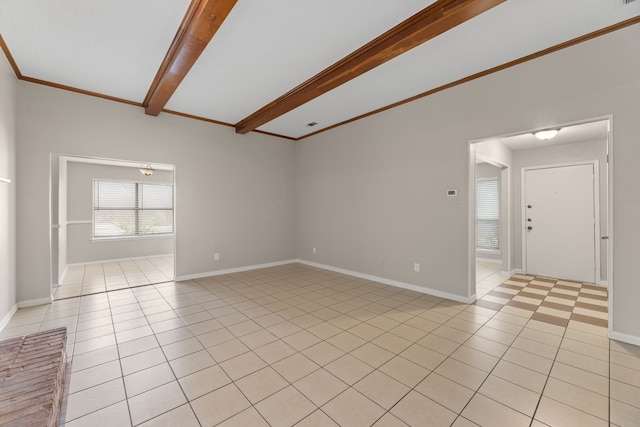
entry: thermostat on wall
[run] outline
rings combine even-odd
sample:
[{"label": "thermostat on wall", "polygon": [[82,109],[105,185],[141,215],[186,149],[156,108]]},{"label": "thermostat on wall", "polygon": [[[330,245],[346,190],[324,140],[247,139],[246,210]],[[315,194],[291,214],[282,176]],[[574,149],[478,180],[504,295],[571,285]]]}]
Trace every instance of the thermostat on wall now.
[{"label": "thermostat on wall", "polygon": [[457,196],[457,189],[449,189],[451,190],[447,190],[447,196],[452,197],[453,197]]}]

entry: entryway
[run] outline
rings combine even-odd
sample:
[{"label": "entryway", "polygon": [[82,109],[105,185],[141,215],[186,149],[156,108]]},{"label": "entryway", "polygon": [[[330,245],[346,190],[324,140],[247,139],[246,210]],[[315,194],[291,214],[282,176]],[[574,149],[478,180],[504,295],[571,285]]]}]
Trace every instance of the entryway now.
[{"label": "entryway", "polygon": [[526,168],[522,170],[524,191],[523,195],[524,253],[523,259],[525,274],[544,276],[589,283],[595,283],[599,272],[596,247],[596,229],[600,228],[595,206],[597,206],[597,188],[594,184],[597,180],[597,160],[586,164],[564,165],[545,167]]}]

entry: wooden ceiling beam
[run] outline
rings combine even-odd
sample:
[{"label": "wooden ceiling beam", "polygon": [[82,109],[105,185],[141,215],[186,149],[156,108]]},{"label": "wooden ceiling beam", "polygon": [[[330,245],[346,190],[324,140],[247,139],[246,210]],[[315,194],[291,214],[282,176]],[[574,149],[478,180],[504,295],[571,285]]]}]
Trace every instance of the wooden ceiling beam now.
[{"label": "wooden ceiling beam", "polygon": [[175,37],[152,83],[143,103],[146,114],[156,116],[160,113],[188,72],[204,50],[235,5],[238,0],[192,0]]},{"label": "wooden ceiling beam", "polygon": [[320,96],[417,46],[443,33],[502,3],[507,0],[439,0],[378,37],[277,99],[258,110],[235,125],[237,133],[244,134]]}]

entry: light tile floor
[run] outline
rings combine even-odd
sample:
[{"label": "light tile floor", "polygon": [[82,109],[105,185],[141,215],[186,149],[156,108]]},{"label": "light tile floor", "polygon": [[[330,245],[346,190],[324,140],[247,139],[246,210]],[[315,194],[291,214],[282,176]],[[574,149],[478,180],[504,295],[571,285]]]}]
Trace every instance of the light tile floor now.
[{"label": "light tile floor", "polygon": [[477,298],[481,298],[491,291],[507,279],[507,277],[503,276],[501,272],[501,264],[482,261],[476,261],[476,294]]},{"label": "light tile floor", "polygon": [[183,282],[152,285],[57,301],[50,305],[19,310],[1,336],[19,335],[64,325],[69,331],[68,353],[73,362],[66,418],[66,427],[92,426],[330,426],[569,426],[635,426],[640,418],[640,348],[607,339],[607,328],[570,319],[565,327],[530,318],[535,313],[505,303],[498,309],[458,303],[298,264]]},{"label": "light tile floor", "polygon": [[69,267],[61,286],[54,287],[54,299],[61,299],[99,293],[108,291],[165,282],[174,280],[174,259],[172,255],[140,258],[100,263],[82,264]]}]

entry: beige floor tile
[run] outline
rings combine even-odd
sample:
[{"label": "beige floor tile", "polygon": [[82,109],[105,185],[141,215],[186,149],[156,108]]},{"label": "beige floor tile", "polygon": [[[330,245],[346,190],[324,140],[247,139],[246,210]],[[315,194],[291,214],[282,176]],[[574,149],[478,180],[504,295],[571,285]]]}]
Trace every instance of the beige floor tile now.
[{"label": "beige floor tile", "polygon": [[524,426],[529,426],[531,419],[525,415],[491,399],[480,394],[476,394],[471,400],[467,406],[463,411],[461,415],[471,421],[484,426],[507,426],[511,427]]},{"label": "beige floor tile", "polygon": [[526,367],[547,376],[550,371],[553,361],[553,360],[511,347],[505,354],[503,358],[505,360],[521,366]]},{"label": "beige floor tile", "polygon": [[319,369],[297,381],[293,385],[318,407],[323,405],[348,388],[348,385],[324,369]]},{"label": "beige floor tile", "polygon": [[176,379],[168,363],[163,363],[152,367],[132,374],[124,377],[125,388],[129,398],[145,392],[157,387],[176,380]]},{"label": "beige floor tile", "polygon": [[615,351],[611,351],[611,363],[619,365],[636,370],[640,370],[640,355]]},{"label": "beige floor tile", "polygon": [[123,375],[129,375],[135,372],[146,369],[159,364],[166,362],[166,358],[160,348],[153,348],[153,349],[141,352],[121,359],[120,361],[122,369]]},{"label": "beige floor tile", "polygon": [[355,335],[345,331],[330,338],[325,341],[345,352],[350,352],[361,346],[367,342],[365,340]]},{"label": "beige floor tile", "polygon": [[388,410],[400,400],[405,395],[409,392],[410,388],[387,375],[381,372],[376,370],[365,377],[353,386],[358,391],[383,408]]},{"label": "beige floor tile", "polygon": [[321,341],[318,337],[304,330],[303,330],[290,335],[284,337],[283,340],[285,342],[296,350],[301,351],[311,346],[316,344]]},{"label": "beige floor tile", "polygon": [[348,330],[349,332],[365,340],[365,341],[369,341],[383,334],[385,332],[380,329],[366,323],[362,323]]},{"label": "beige floor tile", "polygon": [[216,362],[221,363],[225,361],[233,358],[242,354],[249,352],[250,350],[243,342],[235,338],[228,341],[209,347],[207,347],[207,351],[212,355]]},{"label": "beige floor tile", "polygon": [[308,328],[308,331],[319,338],[324,340],[334,336],[344,331],[343,329],[333,325],[329,323],[321,323],[319,324]]},{"label": "beige floor tile", "polygon": [[266,367],[262,369],[244,377],[236,381],[235,383],[251,403],[254,404],[273,394],[289,385],[289,383],[273,369],[270,367]]},{"label": "beige floor tile", "polygon": [[452,427],[475,427],[479,425],[471,421],[461,416],[458,416],[455,421],[451,426]]},{"label": "beige floor tile", "polygon": [[541,394],[532,391],[510,382],[502,379],[496,376],[490,375],[480,388],[478,392],[502,404],[531,417],[533,416]]},{"label": "beige floor tile", "polygon": [[349,389],[337,396],[322,407],[323,411],[341,426],[367,426],[372,424],[385,413],[385,409],[376,404],[365,396],[350,387]]},{"label": "beige floor tile", "polygon": [[319,365],[324,366],[329,363],[343,356],[345,352],[334,346],[325,341],[323,341],[302,351],[303,356],[304,355]]},{"label": "beige floor tile", "polygon": [[73,363],[71,366],[72,372],[76,372],[112,361],[118,361],[118,350],[116,346],[111,346],[92,352],[76,356],[73,359]]},{"label": "beige floor tile", "polygon": [[448,356],[460,346],[460,344],[456,342],[449,340],[433,334],[430,334],[416,342],[419,344],[430,349],[438,352]]},{"label": "beige floor tile", "polygon": [[292,386],[289,386],[266,399],[254,406],[272,427],[287,426],[293,425],[309,415],[318,408],[302,394]]},{"label": "beige floor tile", "polygon": [[535,415],[535,419],[550,426],[559,426],[604,427],[608,427],[608,422],[601,419],[547,397],[543,396]]},{"label": "beige floor tile", "polygon": [[177,378],[181,378],[188,375],[214,365],[216,362],[206,350],[202,350],[173,360],[169,362]]},{"label": "beige floor tile", "polygon": [[461,344],[465,342],[472,334],[458,329],[444,325],[439,327],[432,332],[433,334],[457,343]]},{"label": "beige floor tile", "polygon": [[198,398],[190,402],[194,412],[202,425],[213,426],[243,411],[251,406],[250,402],[245,398],[237,387],[233,384],[230,384]]},{"label": "beige floor tile", "polygon": [[373,371],[373,368],[365,363],[348,354],[347,354],[326,365],[325,369],[347,384],[352,385]]},{"label": "beige floor tile", "polygon": [[250,407],[219,424],[218,423],[218,427],[269,427],[269,425],[264,419],[256,410],[254,407]]},{"label": "beige floor tile", "polygon": [[107,427],[118,426],[127,427],[131,426],[128,407],[126,401],[123,400],[115,404],[96,411],[84,416],[68,422],[64,424],[67,427]]},{"label": "beige floor tile", "polygon": [[284,342],[285,341],[278,340],[265,345],[254,350],[254,352],[268,364],[272,364],[289,356],[296,352],[293,348]]},{"label": "beige floor tile", "polygon": [[430,373],[430,370],[414,363],[400,356],[396,356],[379,368],[380,371],[410,387],[414,387]]},{"label": "beige floor tile", "polygon": [[604,396],[550,377],[547,382],[543,394],[547,397],[568,405],[594,416],[598,417],[604,420],[608,419],[609,401],[608,397]]},{"label": "beige floor tile", "polygon": [[66,420],[70,421],[107,407],[126,399],[124,385],[122,379],[116,379],[102,384],[68,395],[66,414]]},{"label": "beige floor tile", "polygon": [[457,413],[459,413],[469,401],[473,395],[474,391],[463,386],[436,373],[431,373],[426,379],[416,386],[415,390],[445,407]]},{"label": "beige floor tile", "polygon": [[70,380],[69,393],[72,394],[85,389],[122,377],[122,373],[120,368],[120,364],[118,360],[114,360],[106,363],[79,371],[75,371]]},{"label": "beige floor tile", "polygon": [[415,391],[411,391],[396,405],[389,411],[398,418],[411,426],[450,426],[456,418],[457,414],[453,412]]},{"label": "beige floor tile", "polygon": [[495,366],[499,359],[491,355],[464,345],[456,350],[450,357],[484,371],[489,373]]},{"label": "beige floor tile", "polygon": [[632,406],[612,399],[610,402],[610,410],[611,422],[617,425],[624,426],[630,426],[637,425],[640,419],[640,408],[636,405],[637,406]]},{"label": "beige floor tile", "polygon": [[367,343],[351,352],[350,354],[355,357],[373,367],[376,368],[380,366],[395,356],[395,354],[376,345],[371,343]]},{"label": "beige floor tile", "polygon": [[442,363],[434,372],[440,375],[466,387],[473,390],[477,390],[488,375],[488,373],[459,361],[449,358]]},{"label": "beige floor tile", "polygon": [[133,425],[137,425],[156,416],[164,413],[188,402],[187,401],[177,381],[172,382],[158,387],[128,399],[131,418]]},{"label": "beige floor tile", "polygon": [[228,384],[232,381],[231,380],[218,364],[186,376],[179,379],[180,384],[189,400],[193,400]]},{"label": "beige floor tile", "polygon": [[477,335],[474,335],[465,342],[464,346],[469,347],[482,352],[498,358],[502,357],[507,350],[508,346]]},{"label": "beige floor tile", "polygon": [[142,427],[162,427],[169,426],[192,427],[199,427],[200,425],[193,411],[189,405],[183,405],[150,420],[140,425]]},{"label": "beige floor tile", "polygon": [[293,383],[313,372],[320,368],[320,366],[302,354],[296,353],[273,364],[272,367],[289,382]]},{"label": "beige floor tile", "polygon": [[605,396],[609,396],[609,379],[606,377],[573,367],[560,362],[556,362],[553,367],[550,376],[557,379]]},{"label": "beige floor tile", "polygon": [[[612,363],[611,362],[610,369],[610,378],[630,385],[636,387],[640,387],[640,370],[636,370]],[[75,359],[74,362],[75,365]]]},{"label": "beige floor tile", "polygon": [[189,338],[171,344],[165,345],[161,347],[164,353],[168,360],[173,360],[204,349],[201,343],[195,338]]},{"label": "beige floor tile", "polygon": [[339,427],[330,417],[320,410],[316,410],[301,421],[295,425],[297,427]]},{"label": "beige floor tile", "polygon": [[585,343],[566,338],[562,342],[561,347],[562,349],[585,355],[590,357],[609,362],[609,350],[602,348],[598,346]]},{"label": "beige floor tile", "polygon": [[599,359],[593,358],[586,355],[566,350],[561,348],[557,354],[556,361],[601,375],[605,376],[609,376],[609,363],[606,362]]},{"label": "beige floor tile", "polygon": [[542,393],[547,380],[547,376],[519,365],[514,364],[505,360],[501,360],[494,369],[491,374],[515,384],[517,384],[530,390],[536,393]]},{"label": "beige floor tile", "polygon": [[610,388],[611,398],[613,399],[635,407],[640,409],[640,388],[632,386],[628,384],[614,380],[611,380],[610,384]]}]

